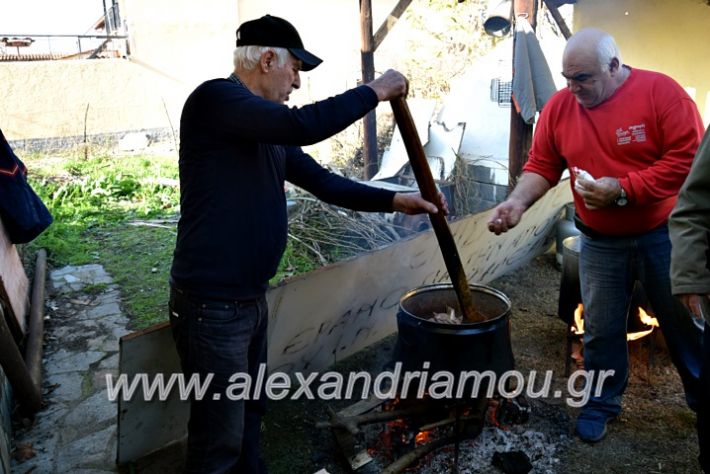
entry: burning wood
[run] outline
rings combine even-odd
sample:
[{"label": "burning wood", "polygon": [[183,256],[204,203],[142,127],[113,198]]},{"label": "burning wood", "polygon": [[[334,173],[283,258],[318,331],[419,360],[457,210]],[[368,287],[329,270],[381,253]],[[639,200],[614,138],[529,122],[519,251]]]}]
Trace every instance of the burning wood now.
[{"label": "burning wood", "polygon": [[330,415],[330,421],[316,422],[316,428],[341,428],[346,430],[353,434],[357,434],[361,425],[393,420],[399,419],[403,417],[421,414],[427,410],[426,405],[421,404],[405,409],[367,413],[359,415],[345,417],[336,413],[331,409],[328,410]]},{"label": "burning wood", "polygon": [[[394,399],[375,406],[367,403],[367,412],[347,409],[337,414],[335,418],[363,421],[358,437],[359,461],[347,454],[353,472],[394,474],[406,472],[416,472],[420,474],[435,474],[455,472],[467,473],[476,472],[469,467],[489,465],[497,458],[515,457],[527,459],[537,472],[555,472],[558,460],[555,453],[568,442],[566,423],[554,424],[544,429],[546,433],[523,427],[521,423],[527,423],[530,409],[526,399],[512,400],[496,397],[492,399],[479,399],[455,404],[441,403],[428,399]],[[321,427],[332,427],[334,432],[347,433],[342,423],[324,423]],[[369,424],[379,418],[384,422],[380,426]],[[495,422],[491,420],[491,411],[496,411]],[[337,437],[342,449],[342,437]],[[421,411],[416,415],[411,415],[412,411]],[[390,415],[404,415],[391,419]]]}]

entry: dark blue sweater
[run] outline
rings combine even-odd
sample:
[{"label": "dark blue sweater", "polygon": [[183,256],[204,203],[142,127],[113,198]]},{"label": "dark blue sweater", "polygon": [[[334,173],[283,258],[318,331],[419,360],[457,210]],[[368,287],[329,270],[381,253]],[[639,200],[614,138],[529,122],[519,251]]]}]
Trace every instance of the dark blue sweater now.
[{"label": "dark blue sweater", "polygon": [[171,274],[172,284],[190,293],[204,297],[229,300],[254,297],[264,293],[285,249],[287,234],[287,215],[284,185],[285,180],[305,189],[326,202],[357,210],[391,212],[394,192],[373,188],[341,177],[328,171],[303,152],[300,146],[316,143],[342,130],[374,108],[378,102],[375,92],[367,86],[361,86],[334,97],[299,108],[292,108],[263,99],[241,85],[226,79],[215,79],[201,84],[187,99],[181,115],[179,164],[181,197],[181,212]]}]

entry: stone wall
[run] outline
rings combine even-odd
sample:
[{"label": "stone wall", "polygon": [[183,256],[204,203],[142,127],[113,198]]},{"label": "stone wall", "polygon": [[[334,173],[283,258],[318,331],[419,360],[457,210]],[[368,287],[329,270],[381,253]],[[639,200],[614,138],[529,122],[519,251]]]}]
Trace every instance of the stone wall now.
[{"label": "stone wall", "polygon": [[159,73],[139,63],[125,59],[106,59],[81,61],[46,61],[0,64],[0,83],[4,84],[3,99],[0,103],[0,127],[9,141],[66,137],[82,137],[133,130],[177,128],[180,111],[188,90],[183,83]]},{"label": "stone wall", "polygon": [[[317,74],[303,74],[301,91],[294,95],[292,105],[310,103],[316,95],[322,98],[354,85],[359,75],[359,28],[357,4],[348,1],[327,2],[310,0],[296,6],[287,6],[280,2],[206,0],[197,5],[193,2],[164,0],[145,2],[138,0],[121,0],[119,9],[127,27],[130,54],[128,59],[45,61],[0,64],[0,80],[4,97],[0,104],[0,126],[10,142],[30,140],[37,146],[45,143],[52,146],[63,143],[52,139],[62,137],[67,143],[83,142],[84,138],[129,131],[178,128],[181,109],[187,96],[200,82],[215,77],[226,77],[233,68],[232,53],[235,46],[235,31],[242,18],[249,19],[270,13],[286,17],[299,27],[307,45],[325,60]],[[316,28],[309,28],[313,21],[309,12],[318,10],[324,7],[331,21]],[[377,5],[389,3],[378,0]]]}]

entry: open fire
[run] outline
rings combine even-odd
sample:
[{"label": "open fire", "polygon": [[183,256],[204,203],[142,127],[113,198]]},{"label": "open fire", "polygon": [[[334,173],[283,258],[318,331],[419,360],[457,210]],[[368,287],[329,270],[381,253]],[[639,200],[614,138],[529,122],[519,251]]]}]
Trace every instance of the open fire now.
[{"label": "open fire", "polygon": [[[584,308],[582,303],[578,261],[579,257],[579,237],[570,237],[564,240],[563,257],[563,263],[558,304],[558,315],[568,326],[567,347],[565,365],[565,373],[569,376],[572,362],[579,369],[583,368],[583,335],[585,331],[584,318]],[[649,337],[659,325],[657,319],[648,313],[644,308],[649,308],[649,302],[644,289],[639,281],[635,281],[631,294],[630,308],[637,308],[629,311],[627,322],[627,341],[646,340],[653,347],[655,338]],[[652,354],[652,351],[649,356],[649,361]]]},{"label": "open fire", "polygon": [[[458,472],[460,447],[463,442],[475,440],[485,429],[507,431],[506,422],[519,423],[526,421],[530,411],[528,404],[491,393],[485,396],[441,398],[436,383],[432,380],[429,387],[422,386],[422,393],[413,398],[402,393],[400,398],[385,401],[373,399],[363,400],[337,413],[330,410],[330,421],[316,423],[317,427],[331,429],[352,471],[364,474],[392,474],[430,468],[432,457],[439,457],[442,469],[433,472]],[[398,335],[392,364],[408,373],[425,369],[433,373],[489,373],[500,376],[515,368],[510,339],[510,302],[501,291],[481,285],[470,285],[474,307],[485,317],[482,322],[464,323],[457,321],[456,314],[459,305],[452,284],[433,284],[410,290],[402,296],[397,317]],[[488,453],[489,460],[495,454],[505,462],[511,457],[518,457],[529,463],[526,453],[511,452],[510,446],[500,446]],[[463,391],[473,390],[474,381],[464,379],[464,385],[472,384]],[[490,382],[481,387],[486,392]]]},{"label": "open fire", "polygon": [[[570,363],[574,362],[576,369],[581,369],[584,367],[583,354],[583,345],[582,338],[585,329],[584,320],[584,311],[583,304],[579,303],[574,311],[573,316],[569,324],[568,349],[568,357],[566,361],[566,373],[570,374]],[[627,326],[627,341],[633,341],[640,340],[651,334],[659,325],[657,319],[646,312],[642,306],[634,306],[637,308],[636,312],[629,315],[629,320]],[[634,302],[638,301],[639,297],[638,291],[635,295]]]},{"label": "open fire", "polygon": [[[648,314],[642,307],[638,307],[637,312],[637,324],[632,323],[628,326],[635,328],[637,327],[648,328],[637,331],[627,332],[627,340],[631,341],[640,339],[650,334],[656,328],[660,326],[656,318]],[[584,335],[584,329],[583,306],[580,302],[574,312],[574,317],[573,322],[570,326],[570,331],[576,335]]]},{"label": "open fire", "polygon": [[480,399],[446,403],[426,397],[422,399],[398,399],[382,404],[381,408],[383,412],[399,412],[401,416],[378,427],[372,427],[377,433],[367,450],[370,455],[381,467],[381,472],[392,473],[414,468],[431,452],[447,444],[457,444],[464,439],[474,437],[479,434],[483,426],[485,412],[487,404],[486,400]]},{"label": "open fire", "polygon": [[[365,473],[392,474],[402,472],[412,472],[427,464],[435,451],[444,448],[445,453],[438,453],[448,458],[449,469],[456,465],[460,443],[477,437],[485,426],[490,424],[494,417],[493,426],[504,429],[503,423],[522,422],[527,420],[527,405],[521,405],[509,400],[501,401],[483,398],[445,402],[427,397],[421,399],[397,399],[381,402],[366,413],[356,415],[351,410],[346,418],[339,414],[332,416],[330,421],[319,425],[333,428],[337,438],[350,462],[352,471]],[[342,426],[352,425],[352,437],[343,435]],[[362,450],[359,455],[352,456],[353,448]],[[350,446],[343,445],[347,443],[355,442]]]},{"label": "open fire", "polygon": [[[397,399],[373,404],[369,401],[359,402],[332,416],[331,421],[319,425],[331,428],[345,457],[349,461],[351,471],[360,474],[384,474],[407,473],[428,474],[492,472],[494,466],[515,464],[528,467],[519,471],[504,470],[501,472],[527,472],[534,467],[534,472],[555,472],[555,465],[558,461],[556,453],[567,441],[567,422],[552,416],[543,417],[544,425],[537,420],[534,427],[527,426],[531,415],[531,406],[525,397],[511,398],[496,396],[492,398],[471,399],[445,402],[428,398],[415,400]],[[351,422],[357,426],[356,432],[346,436],[344,427]]]}]

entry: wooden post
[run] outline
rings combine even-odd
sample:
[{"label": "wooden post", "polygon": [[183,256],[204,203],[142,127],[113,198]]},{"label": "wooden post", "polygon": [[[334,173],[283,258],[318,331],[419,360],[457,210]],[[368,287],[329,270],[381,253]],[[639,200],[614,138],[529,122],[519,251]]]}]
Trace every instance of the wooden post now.
[{"label": "wooden post", "polygon": [[[362,83],[368,83],[374,79],[374,53],[391,29],[407,8],[412,0],[399,0],[383,23],[373,36],[373,25],[371,0],[360,0],[361,50]],[[376,112],[373,110],[363,118],[364,139],[363,146],[364,178],[368,180],[375,176],[379,168],[378,157]]]},{"label": "wooden post", "polygon": [[[509,193],[514,188],[521,173],[523,166],[527,160],[527,156],[532,143],[532,132],[533,128],[531,124],[527,124],[522,118],[513,104],[511,111],[509,149]],[[513,7],[513,23],[517,21],[518,16],[526,16],[533,29],[536,27],[536,20],[537,0],[514,0]],[[515,47],[514,45],[513,58],[513,63],[515,60]]]},{"label": "wooden post", "polygon": [[378,29],[374,36],[374,50],[376,50],[389,32],[394,26],[397,21],[406,10],[412,0],[400,0]]},{"label": "wooden post", "polygon": [[566,40],[570,38],[572,34],[567,25],[564,19],[560,13],[558,7],[554,3],[549,0],[543,0],[545,4],[549,10],[552,16]]},{"label": "wooden post", "polygon": [[[374,78],[374,44],[371,0],[360,0],[361,45],[362,84],[370,83]],[[377,172],[378,168],[377,157],[377,136],[376,113],[374,109],[363,118],[364,140],[363,146],[364,178],[367,180],[371,179]]]}]

